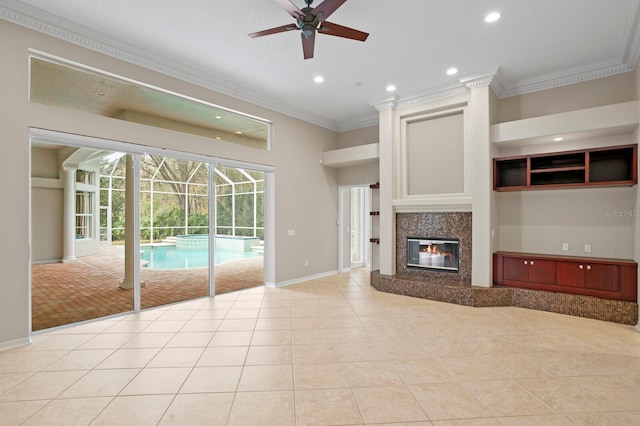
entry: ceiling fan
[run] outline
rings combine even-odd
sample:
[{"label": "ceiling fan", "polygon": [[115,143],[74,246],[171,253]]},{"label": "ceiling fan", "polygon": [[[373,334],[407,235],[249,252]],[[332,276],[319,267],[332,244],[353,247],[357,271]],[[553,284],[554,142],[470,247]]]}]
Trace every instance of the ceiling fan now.
[{"label": "ceiling fan", "polygon": [[304,59],[313,58],[315,37],[316,33],[324,34],[361,41],[365,41],[369,34],[361,31],[329,22],[325,20],[348,0],[325,0],[316,7],[310,7],[314,0],[304,0],[307,6],[300,9],[289,0],[274,0],[290,14],[296,21],[295,23],[281,26],[249,34],[249,36],[253,38],[294,30],[300,30],[302,41]]}]

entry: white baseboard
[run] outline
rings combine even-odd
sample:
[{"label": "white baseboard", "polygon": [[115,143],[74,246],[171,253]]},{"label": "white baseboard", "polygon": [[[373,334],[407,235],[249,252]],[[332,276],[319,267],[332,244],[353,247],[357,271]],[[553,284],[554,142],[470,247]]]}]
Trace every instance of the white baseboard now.
[{"label": "white baseboard", "polygon": [[27,345],[32,343],[31,337],[26,337],[24,338],[18,339],[10,341],[4,342],[0,342],[0,351],[2,351],[22,346]]},{"label": "white baseboard", "polygon": [[330,271],[318,274],[302,277],[296,279],[285,281],[279,283],[275,283],[265,282],[265,286],[273,288],[278,288],[296,284],[316,279],[318,279],[337,274],[338,273],[337,269],[332,271]]}]

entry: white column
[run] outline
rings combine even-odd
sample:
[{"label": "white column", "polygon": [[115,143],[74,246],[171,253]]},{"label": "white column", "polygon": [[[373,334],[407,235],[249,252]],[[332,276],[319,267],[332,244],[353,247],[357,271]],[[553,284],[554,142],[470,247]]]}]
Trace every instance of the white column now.
[{"label": "white column", "polygon": [[374,105],[379,112],[379,180],[380,184],[379,195],[379,203],[380,211],[379,222],[380,226],[379,235],[380,242],[379,251],[380,274],[387,275],[395,275],[396,271],[395,240],[396,231],[395,214],[393,203],[396,182],[395,175],[395,166],[396,162],[395,153],[395,110],[398,98],[394,97],[379,104]]},{"label": "white column", "polygon": [[276,277],[275,240],[276,230],[275,209],[275,200],[276,178],[274,172],[265,172],[264,177],[264,255],[263,259],[264,265],[264,274],[265,284],[269,287],[277,287]]},{"label": "white column", "polygon": [[490,129],[491,121],[490,101],[491,89],[488,83],[471,89],[469,108],[471,124],[472,150],[472,242],[472,285],[483,287],[491,287],[492,283],[492,213],[495,209],[492,188],[492,163]]},{"label": "white column", "polygon": [[62,263],[76,262],[75,239],[75,219],[76,215],[75,200],[75,190],[76,168],[64,166],[62,170],[63,182],[64,189],[63,202],[63,254]]}]

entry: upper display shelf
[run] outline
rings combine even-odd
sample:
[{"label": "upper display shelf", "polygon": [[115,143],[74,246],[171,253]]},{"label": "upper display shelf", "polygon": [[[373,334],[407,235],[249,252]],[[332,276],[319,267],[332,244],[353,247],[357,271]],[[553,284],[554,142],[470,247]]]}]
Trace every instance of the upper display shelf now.
[{"label": "upper display shelf", "polygon": [[322,155],[321,164],[326,167],[333,167],[335,168],[346,167],[379,160],[379,143],[372,143],[374,144],[369,144],[334,150],[325,152]]},{"label": "upper display shelf", "polygon": [[614,186],[631,186],[637,183],[637,144],[614,147],[536,155],[501,158],[494,159],[494,191],[510,191],[575,187]]},{"label": "upper display shelf", "polygon": [[494,145],[500,147],[512,147],[534,145],[542,143],[550,143],[554,137],[563,137],[565,141],[578,138],[583,139],[591,137],[631,133],[636,129],[639,123],[639,108],[637,100],[623,103],[585,109],[495,124],[491,126],[491,140]]}]

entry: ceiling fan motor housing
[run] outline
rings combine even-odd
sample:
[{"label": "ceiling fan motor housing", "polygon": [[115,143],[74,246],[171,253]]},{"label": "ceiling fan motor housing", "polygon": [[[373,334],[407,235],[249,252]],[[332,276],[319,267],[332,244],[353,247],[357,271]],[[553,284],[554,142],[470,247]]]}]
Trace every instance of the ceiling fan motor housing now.
[{"label": "ceiling fan motor housing", "polygon": [[302,32],[302,35],[306,38],[313,36],[319,24],[319,17],[315,16],[311,13],[314,8],[308,7],[302,9],[304,16],[297,20],[298,26]]}]

